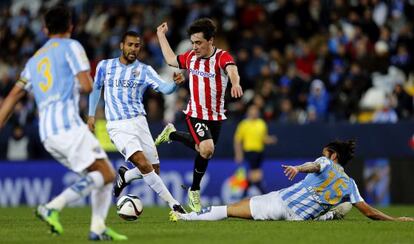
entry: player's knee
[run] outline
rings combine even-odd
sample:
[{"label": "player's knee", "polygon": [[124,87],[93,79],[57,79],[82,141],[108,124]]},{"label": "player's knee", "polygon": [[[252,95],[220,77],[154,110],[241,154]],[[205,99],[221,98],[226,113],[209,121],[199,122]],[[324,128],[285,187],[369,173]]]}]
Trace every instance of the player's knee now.
[{"label": "player's knee", "polygon": [[112,170],[110,170],[104,174],[103,175],[104,180],[104,184],[107,184],[115,181],[116,176],[115,171],[111,169]]},{"label": "player's knee", "polygon": [[206,145],[201,147],[200,148],[200,154],[203,158],[208,159],[209,159],[213,156],[214,152],[214,146]]},{"label": "player's knee", "polygon": [[201,158],[202,157],[205,159],[210,159],[211,158],[213,154],[210,152],[204,151],[200,151]]},{"label": "player's knee", "polygon": [[104,182],[105,185],[114,181],[116,177],[116,175],[111,163],[106,159],[97,159],[92,165],[87,168],[87,171],[91,172],[94,171],[99,171],[101,174],[103,178]]},{"label": "player's knee", "polygon": [[105,166],[104,166],[102,171],[101,172],[103,176],[104,180],[104,184],[106,184],[114,182],[116,178],[116,174],[114,169],[113,168],[111,163],[105,160]]}]

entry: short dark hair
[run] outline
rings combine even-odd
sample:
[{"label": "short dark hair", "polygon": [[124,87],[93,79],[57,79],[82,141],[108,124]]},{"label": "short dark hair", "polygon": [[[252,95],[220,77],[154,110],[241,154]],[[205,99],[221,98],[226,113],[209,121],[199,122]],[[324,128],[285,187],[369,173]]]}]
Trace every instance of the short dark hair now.
[{"label": "short dark hair", "polygon": [[137,33],[139,32],[134,31],[130,31],[132,30],[125,32],[122,37],[121,42],[124,43],[127,37],[130,36],[139,38],[141,36]]},{"label": "short dark hair", "polygon": [[354,157],[355,145],[356,144],[355,140],[341,141],[337,140],[327,144],[324,148],[326,148],[331,151],[336,152],[338,156],[338,163],[343,166],[344,166]]},{"label": "short dark hair", "polygon": [[63,5],[57,5],[47,11],[44,17],[45,24],[49,32],[49,34],[59,34],[64,33],[68,31],[71,25],[72,21],[72,16],[71,11],[67,6]]},{"label": "short dark hair", "polygon": [[216,26],[212,20],[208,18],[202,18],[195,21],[191,24],[187,30],[188,35],[191,36],[192,34],[202,32],[204,37],[206,40],[210,40],[213,37],[215,37],[217,29]]}]

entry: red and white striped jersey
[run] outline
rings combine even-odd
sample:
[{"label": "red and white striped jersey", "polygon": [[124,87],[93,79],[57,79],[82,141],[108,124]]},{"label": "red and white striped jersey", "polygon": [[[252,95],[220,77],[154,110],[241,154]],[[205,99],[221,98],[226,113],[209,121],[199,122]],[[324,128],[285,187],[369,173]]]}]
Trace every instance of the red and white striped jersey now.
[{"label": "red and white striped jersey", "polygon": [[180,69],[187,69],[189,73],[190,100],[184,113],[191,117],[206,120],[212,120],[217,121],[226,119],[224,107],[224,100],[225,92],[228,82],[228,77],[225,71],[225,67],[228,65],[234,65],[235,63],[231,55],[226,51],[216,48],[214,54],[208,58],[197,58],[193,50],[188,51],[185,53],[177,56],[177,59]]}]

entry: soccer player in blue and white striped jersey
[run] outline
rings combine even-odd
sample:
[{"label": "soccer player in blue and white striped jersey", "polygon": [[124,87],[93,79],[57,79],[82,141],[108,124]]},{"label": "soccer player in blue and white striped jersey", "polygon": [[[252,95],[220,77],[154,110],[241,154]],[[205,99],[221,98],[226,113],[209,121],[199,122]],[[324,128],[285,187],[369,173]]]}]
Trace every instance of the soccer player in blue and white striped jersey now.
[{"label": "soccer player in blue and white striped jersey", "polygon": [[289,187],[263,195],[257,196],[226,206],[215,206],[204,209],[199,213],[180,214],[175,212],[170,212],[170,218],[172,221],[183,220],[220,220],[229,217],[234,217],[258,220],[294,220],[298,221],[309,220],[322,220],[341,219],[351,208],[351,203],[362,213],[366,216],[374,220],[414,221],[414,218],[404,217],[392,217],[385,214],[367,204],[360,195],[354,180],[345,174],[343,167],[346,164],[353,158],[355,145],[354,141],[343,142],[341,141],[335,141],[326,145],[323,149],[322,156],[314,161],[297,166],[282,165],[286,176],[291,180],[300,172],[309,174],[303,180]]},{"label": "soccer player in blue and white striped jersey", "polygon": [[63,228],[59,220],[59,213],[67,203],[76,201],[85,196],[91,194],[92,218],[89,236],[89,240],[126,240],[127,236],[121,235],[106,227],[105,222],[110,205],[112,201],[111,190],[115,175],[113,167],[96,139],[79,116],[79,91],[89,93],[92,89],[92,78],[89,73],[90,66],[85,51],[80,43],[70,38],[72,29],[70,9],[59,5],[49,10],[45,16],[45,23],[49,39],[28,61],[16,84],[5,100],[0,110],[0,129],[4,125],[16,104],[24,95],[28,91],[32,91],[39,110],[39,129],[41,140],[47,151],[58,161],[81,176],[81,178],[47,204],[39,206],[36,211],[36,215],[50,226],[52,233],[63,234]]},{"label": "soccer player in blue and white striped jersey", "polygon": [[131,169],[121,166],[119,172],[117,183],[114,188],[114,194],[117,198],[124,187],[128,185],[131,181],[138,178],[142,178],[162,199],[166,201],[171,209],[182,212],[185,212],[178,201],[174,199],[159,176],[159,160],[157,151],[146,120],[146,114],[143,103],[143,97],[145,90],[149,87],[164,94],[169,94],[175,91],[176,85],[184,81],[184,76],[180,73],[173,76],[175,82],[166,82],[162,80],[152,67],[137,60],[138,54],[142,44],[141,39],[137,33],[133,31],[127,31],[123,36],[120,43],[121,56],[117,58],[104,60],[100,61],[96,69],[96,72],[93,90],[89,98],[89,116],[88,123],[90,130],[94,130],[96,108],[100,97],[102,88],[104,88],[105,112],[108,134],[120,153],[124,156],[125,160],[133,163],[136,167]]}]

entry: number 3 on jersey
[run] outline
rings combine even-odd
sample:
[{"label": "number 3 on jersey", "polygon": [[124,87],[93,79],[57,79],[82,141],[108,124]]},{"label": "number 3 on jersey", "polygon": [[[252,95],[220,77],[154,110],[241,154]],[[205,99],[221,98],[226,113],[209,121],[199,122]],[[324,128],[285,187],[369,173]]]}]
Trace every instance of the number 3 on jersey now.
[{"label": "number 3 on jersey", "polygon": [[38,62],[37,67],[37,72],[42,74],[46,79],[46,81],[43,81],[39,82],[39,86],[42,92],[46,93],[51,87],[53,83],[53,77],[51,73],[51,65],[50,61],[48,57],[44,57]]}]

